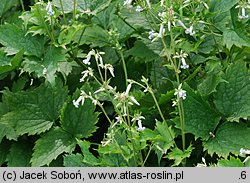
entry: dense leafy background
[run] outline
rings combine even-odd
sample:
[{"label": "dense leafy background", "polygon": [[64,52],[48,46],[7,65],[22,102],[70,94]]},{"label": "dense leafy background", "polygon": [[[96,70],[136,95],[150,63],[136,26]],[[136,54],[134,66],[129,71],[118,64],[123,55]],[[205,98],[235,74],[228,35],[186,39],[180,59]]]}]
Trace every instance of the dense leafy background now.
[{"label": "dense leafy background", "polygon": [[[209,0],[183,4],[183,1],[164,1],[164,7],[157,1],[151,0],[151,10],[144,1],[133,1],[133,7],[128,9],[123,0],[79,0],[76,5],[73,0],[62,0],[62,7],[59,0],[52,0],[54,14],[49,16],[46,9],[47,1],[37,4],[35,0],[26,1],[14,0],[1,0],[0,11],[0,166],[173,166],[196,166],[204,156],[209,166],[250,166],[250,161],[244,162],[245,157],[240,156],[240,149],[250,149],[250,76],[249,72],[250,56],[250,18],[240,19],[238,14],[242,11],[237,5],[248,1],[228,0]],[[120,93],[126,89],[126,77],[124,71],[123,58],[127,69],[129,79],[139,82],[142,76],[149,78],[149,84],[155,97],[156,103],[150,94],[135,86],[130,93],[139,101],[140,106],[133,105],[130,109],[133,115],[139,110],[145,118],[143,121],[144,131],[137,131],[137,124],[112,128],[108,121],[107,116],[114,122],[118,113],[112,102],[114,97],[110,99],[108,95],[97,95],[106,113],[89,98],[77,108],[71,102],[78,99],[81,91],[93,93],[98,89],[98,83],[90,79],[80,83],[81,72],[88,68],[82,61],[91,49],[99,50],[106,53],[102,56],[105,63],[114,65],[116,75],[109,83]],[[177,86],[176,76],[169,58],[176,54],[181,49],[188,54],[187,61],[190,68],[177,73],[188,96],[183,102],[185,125],[183,128],[178,108],[172,106]],[[157,12],[168,11],[171,5],[176,14],[176,26],[172,26],[171,34],[166,28],[164,38],[153,41],[148,38],[150,30],[158,31],[161,21]],[[192,22],[195,28],[195,36],[189,36],[177,22],[179,18],[187,25]],[[96,75],[99,71],[92,57],[90,65]],[[107,134],[112,136],[112,145],[100,145],[110,138]],[[144,8],[141,12],[136,11],[137,4]],[[184,148],[182,136],[183,129],[186,137]],[[246,14],[250,15],[250,11],[246,8]],[[163,114],[158,114],[159,107]]]}]

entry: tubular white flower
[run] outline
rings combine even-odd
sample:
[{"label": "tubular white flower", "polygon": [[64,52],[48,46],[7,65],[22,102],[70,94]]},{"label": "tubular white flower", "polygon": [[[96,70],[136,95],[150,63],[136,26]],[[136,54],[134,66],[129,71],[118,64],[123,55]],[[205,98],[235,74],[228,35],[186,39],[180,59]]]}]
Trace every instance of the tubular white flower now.
[{"label": "tubular white flower", "polygon": [[147,6],[148,4],[149,9],[151,9],[151,5],[149,0],[146,0]]},{"label": "tubular white flower", "polygon": [[188,69],[189,67],[189,66],[186,62],[184,57],[181,58],[182,63],[181,68],[184,69]]},{"label": "tubular white flower", "polygon": [[242,7],[241,10],[241,15],[239,15],[240,20],[241,19],[245,19],[249,17],[247,14],[246,16],[245,7]]},{"label": "tubular white flower", "polygon": [[87,65],[90,65],[90,60],[92,55],[95,55],[95,51],[93,49],[87,54],[86,59],[83,60],[83,63]]},{"label": "tubular white flower", "polygon": [[187,28],[181,20],[178,20],[178,23],[185,29],[185,33],[191,35],[192,37],[195,33],[195,31],[193,31],[193,25],[190,26],[190,28]]},{"label": "tubular white flower", "polygon": [[164,3],[165,0],[161,0],[160,6],[163,7]]},{"label": "tubular white flower", "polygon": [[140,12],[144,10],[143,9],[142,7],[138,5],[136,8],[136,12]]},{"label": "tubular white flower", "polygon": [[125,0],[123,5],[125,6],[126,5],[128,9],[132,8],[132,0]]},{"label": "tubular white flower", "polygon": [[158,36],[158,37],[163,38],[164,36],[165,28],[164,30],[164,25],[162,23],[160,26],[160,30]]},{"label": "tubular white flower", "polygon": [[83,95],[79,95],[81,96],[76,100],[73,100],[73,104],[77,109],[79,106],[81,101],[82,106],[84,103],[85,97]]},{"label": "tubular white flower", "polygon": [[243,148],[240,149],[240,155],[242,156],[246,156],[244,155],[250,154],[250,150],[247,150]]},{"label": "tubular white flower", "polygon": [[127,97],[130,90],[132,86],[132,85],[133,84],[129,83],[126,89],[125,96]]},{"label": "tubular white flower", "polygon": [[132,96],[129,96],[129,99],[134,103],[139,106],[140,105],[136,99]]},{"label": "tubular white flower", "polygon": [[191,25],[189,29],[188,27],[185,31],[185,33],[191,35],[192,37],[195,33],[195,31],[193,31],[193,24],[192,27]]},{"label": "tubular white flower", "polygon": [[184,101],[186,98],[186,91],[182,89],[182,83],[181,83],[178,88],[179,89],[175,89],[175,91],[174,95],[177,95],[177,98],[178,100],[182,98]]},{"label": "tubular white flower", "polygon": [[93,69],[89,67],[88,70],[83,71],[81,74],[83,74],[82,79],[81,77],[80,82],[84,82],[85,81],[85,77],[86,78],[89,76],[93,76],[94,72],[93,74]]},{"label": "tubular white flower", "polygon": [[146,128],[142,126],[142,124],[141,120],[138,120],[138,126],[137,130],[140,131],[146,130],[144,129]]},{"label": "tubular white flower", "polygon": [[158,36],[158,33],[157,33],[152,30],[149,32],[148,40],[149,39],[151,40]]},{"label": "tubular white flower", "polygon": [[109,70],[109,71],[113,78],[114,76],[115,78],[114,71],[114,67],[110,64],[105,64],[104,68]]},{"label": "tubular white flower", "polygon": [[46,7],[47,14],[50,16],[54,15],[54,12],[52,8],[52,4],[49,0],[48,3]]}]

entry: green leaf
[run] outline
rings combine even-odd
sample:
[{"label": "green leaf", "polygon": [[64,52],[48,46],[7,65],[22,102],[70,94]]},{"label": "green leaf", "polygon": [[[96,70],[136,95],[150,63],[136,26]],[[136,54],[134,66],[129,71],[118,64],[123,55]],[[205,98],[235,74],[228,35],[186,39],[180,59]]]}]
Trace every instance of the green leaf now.
[{"label": "green leaf", "polygon": [[250,132],[250,128],[243,124],[241,124],[233,122],[226,122],[226,123],[220,126],[219,127],[216,132],[214,138],[210,138],[207,142],[204,143],[204,148],[208,150],[208,153],[212,155],[214,153],[215,153],[225,158],[231,153],[238,155],[240,154],[240,149],[242,148],[246,149],[250,149],[250,140],[249,136]]},{"label": "green leaf", "polygon": [[190,145],[187,149],[183,151],[176,147],[164,157],[167,158],[171,160],[174,160],[174,164],[171,166],[177,166],[185,159],[189,157],[190,157],[191,154],[193,149],[195,149]]},{"label": "green leaf", "polygon": [[212,11],[216,11],[223,12],[229,11],[234,5],[238,3],[238,0],[212,0],[211,3],[211,7]]},{"label": "green leaf", "polygon": [[7,139],[12,140],[17,140],[18,135],[17,135],[15,131],[9,124],[5,124],[1,122],[1,119],[0,122],[0,143],[5,135]]},{"label": "green leaf", "polygon": [[216,92],[216,88],[220,82],[223,82],[222,78],[222,74],[223,74],[221,70],[222,70],[221,62],[215,61],[216,62],[211,61],[206,63],[208,68],[205,75],[204,80],[199,84],[197,88],[198,88],[199,93],[203,96],[209,95],[214,92]]},{"label": "green leaf", "polygon": [[[69,13],[74,11],[74,6],[76,6],[76,9],[81,12],[85,12],[89,10],[91,11],[91,14],[95,14],[104,9],[110,4],[111,0],[106,1],[94,0],[78,0],[76,5],[74,5],[74,1],[70,0],[62,0],[63,9],[65,13]],[[54,0],[53,2],[60,10],[61,8],[60,0]]]},{"label": "green leaf", "polygon": [[167,126],[166,122],[161,122],[157,121],[156,123],[155,132],[157,132],[159,135],[157,141],[156,139],[154,145],[155,149],[158,159],[158,164],[159,164],[164,153],[165,155],[167,151],[171,146],[175,145],[174,144],[174,140],[175,134],[172,128]]},{"label": "green leaf", "polygon": [[229,29],[226,29],[223,33],[223,44],[225,44],[226,45],[228,49],[232,49],[230,48],[234,45],[239,47],[246,46],[250,46],[250,39],[248,39],[244,38],[241,34],[239,34],[233,30]]},{"label": "green leaf", "polygon": [[[74,106],[72,102],[69,103],[62,112],[61,121],[63,127],[66,131],[79,138],[85,138],[90,137],[92,133],[96,131],[97,127],[94,125],[97,123],[98,119],[98,113],[95,112],[95,106],[91,101],[90,99],[86,99],[83,105],[81,105],[77,108]],[[76,99],[75,99],[76,101],[80,94],[79,89],[74,95]]]},{"label": "green leaf", "polygon": [[89,141],[78,141],[78,144],[81,148],[82,153],[84,157],[83,162],[89,165],[90,166],[94,166],[99,165],[99,160],[90,152],[89,151],[90,145],[91,145]]},{"label": "green leaf", "polygon": [[[30,135],[42,133],[50,128],[55,120],[58,119],[62,107],[67,97],[67,88],[63,87],[62,82],[58,82],[54,87],[49,84],[44,84],[36,88],[29,91],[22,91],[14,93],[7,90],[3,91],[4,95],[3,97],[4,103],[8,105],[11,111],[4,115],[0,120],[0,125],[5,126],[5,132],[0,133],[0,138],[2,135],[2,133],[6,135],[9,133],[13,134],[13,128],[16,131],[17,135],[21,135],[27,133]],[[10,127],[13,127],[12,131]],[[11,136],[13,139],[13,135]]]},{"label": "green leaf", "polygon": [[0,7],[0,17],[2,17],[4,13],[5,13],[13,7],[18,6],[19,4],[19,0],[1,0]]},{"label": "green leaf", "polygon": [[68,155],[64,157],[64,161],[63,165],[66,167],[84,167],[88,166],[84,163],[83,162],[83,156],[81,154],[78,153],[74,154]]},{"label": "green leaf", "polygon": [[42,55],[43,49],[43,40],[41,37],[33,36],[32,36],[29,34],[26,35],[26,33],[18,27],[14,25],[6,24],[0,26],[0,43],[6,48],[4,48],[8,55],[12,55],[17,53],[22,50],[25,50],[25,53],[29,55],[33,55],[39,57]]},{"label": "green leaf", "polygon": [[142,58],[147,62],[151,61],[155,59],[160,56],[156,54],[151,50],[141,41],[136,41],[134,47],[132,47],[129,51],[128,49],[127,54],[137,57],[141,57]]},{"label": "green leaf", "polygon": [[23,70],[30,73],[34,72],[38,77],[44,76],[50,83],[54,84],[56,76],[56,74],[55,76],[56,71],[60,71],[60,64],[64,61],[66,60],[65,53],[64,54],[62,48],[58,48],[51,46],[47,48],[43,58],[39,59],[35,58],[30,58],[24,61],[23,63],[24,65]]},{"label": "green leaf", "polygon": [[0,166],[8,160],[6,159],[9,152],[10,146],[11,145],[9,141],[7,140],[5,140],[1,142],[0,145]]},{"label": "green leaf", "polygon": [[30,162],[29,162],[31,158],[32,152],[33,144],[27,141],[21,140],[17,141],[19,142],[14,142],[11,146],[10,151],[7,157],[8,167],[30,167]]},{"label": "green leaf", "polygon": [[227,70],[222,79],[226,81],[219,84],[217,88],[217,92],[214,95],[214,102],[218,110],[231,121],[236,121],[240,118],[245,117],[250,115],[250,107],[249,103],[250,97],[250,79],[249,81],[250,75],[248,69],[247,69],[245,64],[242,60],[238,62],[230,65]]},{"label": "green leaf", "polygon": [[[207,102],[203,100],[199,94],[194,92],[186,83],[184,86],[184,91],[185,89],[187,93],[187,97],[183,102],[184,109],[185,125],[185,132],[188,133],[193,133],[196,137],[196,138],[200,137],[205,140],[209,138],[210,136],[210,132],[213,132],[219,123],[220,119],[220,116],[211,108]],[[179,123],[177,126],[180,128]]]},{"label": "green leaf", "polygon": [[33,152],[31,160],[32,166],[38,167],[37,166],[49,165],[49,164],[52,160],[57,158],[60,154],[65,153],[63,152],[69,153],[73,151],[76,145],[76,141],[71,134],[68,133],[58,127],[55,127],[41,136],[41,138],[36,141],[34,149],[34,154]]},{"label": "green leaf", "polygon": [[[89,27],[88,26],[84,32],[84,33],[80,42],[80,44],[90,44],[92,48],[93,47],[97,47],[109,46],[110,44],[109,35],[107,31],[96,25],[92,25],[94,26]],[[78,41],[81,35],[80,36],[80,31],[75,37],[76,41]]]},{"label": "green leaf", "polygon": [[11,57],[6,56],[5,53],[0,50],[0,74],[11,71],[17,68],[20,64],[22,60],[24,52],[24,50],[19,51],[15,56],[11,58]]},{"label": "green leaf", "polygon": [[232,157],[231,156],[229,160],[227,159],[223,159],[218,161],[217,166],[218,167],[244,167],[243,161],[242,163],[241,160],[237,158]]}]

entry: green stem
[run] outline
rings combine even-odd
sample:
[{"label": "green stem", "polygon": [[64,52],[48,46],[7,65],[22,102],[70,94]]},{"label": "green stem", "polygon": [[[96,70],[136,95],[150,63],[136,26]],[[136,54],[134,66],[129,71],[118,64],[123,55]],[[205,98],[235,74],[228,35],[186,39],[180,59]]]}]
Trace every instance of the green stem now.
[{"label": "green stem", "polygon": [[128,85],[128,80],[127,82],[128,78],[128,77],[126,65],[123,53],[121,50],[118,50],[118,52],[120,55],[122,62],[124,73],[125,78],[126,88]]},{"label": "green stem", "polygon": [[142,164],[142,166],[143,168],[151,152],[153,147],[152,144],[151,144],[148,152]]},{"label": "green stem", "polygon": [[62,0],[60,0],[60,4],[63,16],[64,22],[65,23],[66,23],[66,19],[64,10]]},{"label": "green stem", "polygon": [[160,115],[163,121],[164,122],[165,122],[167,126],[168,132],[176,147],[176,144],[174,140],[174,136],[173,138],[172,134],[169,129],[168,125],[162,112],[156,98],[152,90],[150,89],[149,91],[152,96],[157,108]]},{"label": "green stem", "polygon": [[77,4],[77,0],[74,0],[74,5],[73,9],[74,7],[73,14],[73,19],[72,23],[75,22],[76,18],[76,14],[77,6],[78,2]]},{"label": "green stem", "polygon": [[25,6],[24,8],[23,0],[20,0],[21,8],[22,6],[22,11],[25,11]]}]

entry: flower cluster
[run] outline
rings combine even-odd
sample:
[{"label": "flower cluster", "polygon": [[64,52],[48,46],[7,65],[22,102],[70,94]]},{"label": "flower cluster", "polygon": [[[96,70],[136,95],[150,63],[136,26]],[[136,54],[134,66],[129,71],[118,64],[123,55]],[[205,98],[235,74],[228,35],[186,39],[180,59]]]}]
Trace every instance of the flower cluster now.
[{"label": "flower cluster", "polygon": [[178,96],[177,97],[177,100],[174,100],[172,106],[176,106],[181,99],[184,100],[186,99],[186,91],[182,89],[182,82],[178,87],[178,89],[175,89],[175,91],[174,95]]},{"label": "flower cluster", "polygon": [[249,15],[246,14],[246,9],[250,9],[250,1],[248,0],[248,2],[240,2],[239,5],[238,5],[235,7],[240,9],[239,13],[238,17],[239,15],[239,19],[245,19],[249,18]]}]

